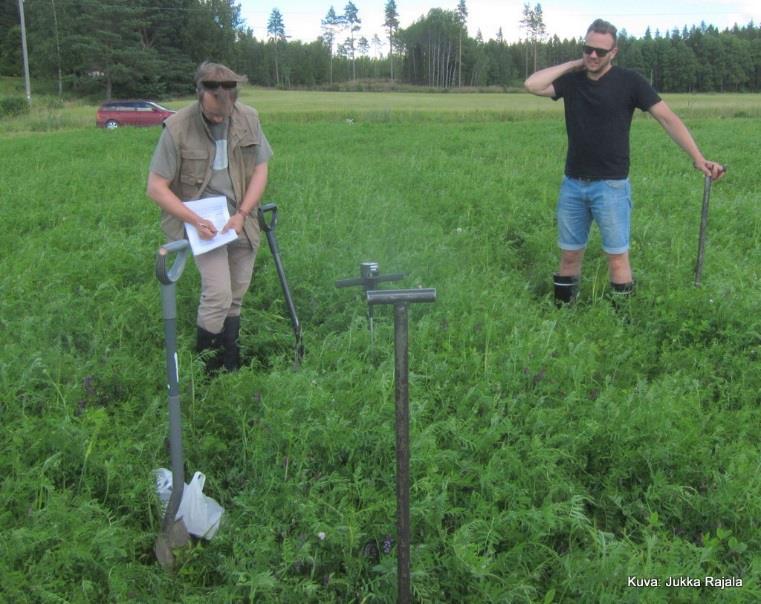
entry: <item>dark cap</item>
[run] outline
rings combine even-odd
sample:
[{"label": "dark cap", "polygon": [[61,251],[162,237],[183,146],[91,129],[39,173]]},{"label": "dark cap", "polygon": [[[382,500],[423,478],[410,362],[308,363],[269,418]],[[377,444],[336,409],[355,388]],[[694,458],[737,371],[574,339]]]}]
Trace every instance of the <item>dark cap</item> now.
[{"label": "dark cap", "polygon": [[222,64],[205,61],[199,65],[195,75],[194,81],[197,86],[203,81],[226,81],[245,82],[248,80],[247,76],[237,74],[226,66]]}]

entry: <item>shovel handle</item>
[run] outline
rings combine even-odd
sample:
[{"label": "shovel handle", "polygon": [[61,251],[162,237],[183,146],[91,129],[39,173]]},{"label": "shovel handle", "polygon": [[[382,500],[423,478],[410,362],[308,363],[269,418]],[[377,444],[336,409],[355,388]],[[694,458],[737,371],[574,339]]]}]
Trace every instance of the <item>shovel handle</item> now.
[{"label": "shovel handle", "polygon": [[[178,281],[184,269],[190,249],[189,243],[185,238],[162,245],[159,249],[156,256],[156,277],[163,285],[170,285]],[[170,254],[176,252],[177,255],[171,267],[167,267],[167,259]]]},{"label": "shovel handle", "polygon": [[[274,203],[269,203],[262,206],[258,206],[257,213],[260,229],[266,232],[270,232],[275,230],[277,223],[277,205]],[[267,222],[265,214],[271,211],[271,219],[269,223]]]}]

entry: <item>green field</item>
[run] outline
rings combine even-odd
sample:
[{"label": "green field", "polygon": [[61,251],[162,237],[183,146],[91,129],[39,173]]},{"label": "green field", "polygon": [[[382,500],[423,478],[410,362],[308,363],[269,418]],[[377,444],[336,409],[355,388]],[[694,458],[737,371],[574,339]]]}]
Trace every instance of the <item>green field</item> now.
[{"label": "green field", "polygon": [[[517,121],[562,116],[562,104],[522,93],[494,93],[476,94],[431,92],[387,93],[293,91],[245,87],[240,98],[257,108],[270,123],[279,122],[295,123],[350,120],[376,123],[404,122],[486,122]],[[14,120],[0,120],[0,136],[22,132],[48,132],[52,130],[90,127],[94,124],[96,104],[88,104],[81,101],[62,101],[54,97],[35,94],[33,89],[33,110],[30,115]],[[761,118],[761,97],[757,94],[670,94],[664,96],[668,103],[685,118]],[[0,93],[24,98],[24,86],[15,79],[0,78]],[[166,106],[177,109],[193,101],[191,97],[163,102]]]},{"label": "green field", "polygon": [[[360,261],[378,261],[382,272],[407,272],[399,287],[436,287],[438,301],[410,309],[413,588],[418,602],[754,602],[761,598],[759,394],[761,218],[758,207],[761,98],[753,95],[667,97],[682,113],[707,157],[729,164],[728,176],[714,186],[702,289],[692,285],[704,179],[651,118],[636,119],[632,134],[634,209],[632,258],[639,289],[627,317],[616,313],[606,299],[606,266],[596,231],[588,251],[579,305],[558,311],[551,301],[550,278],[557,261],[553,210],[566,149],[560,104],[519,94],[346,94],[247,90],[275,152],[266,199],[279,206],[278,239],[305,335],[307,355],[299,369],[292,366],[292,335],[269,250],[263,247],[243,317],[244,370],[208,381],[192,352],[198,275],[191,265],[178,285],[180,363],[187,471],[207,474],[206,491],[227,509],[216,539],[178,551],[179,569],[166,574],[152,554],[161,519],[150,471],[169,464],[161,305],[152,262],[161,242],[157,210],[144,194],[147,165],[159,130],[95,130],[94,106],[42,104],[26,117],[0,123],[2,213],[0,251],[0,426],[0,602],[394,602],[396,553],[383,545],[395,532],[393,325],[390,309],[377,309],[372,343],[360,291],[334,288],[334,280],[357,275]],[[665,579],[670,576],[739,578],[742,588],[629,588],[629,577]]]}]

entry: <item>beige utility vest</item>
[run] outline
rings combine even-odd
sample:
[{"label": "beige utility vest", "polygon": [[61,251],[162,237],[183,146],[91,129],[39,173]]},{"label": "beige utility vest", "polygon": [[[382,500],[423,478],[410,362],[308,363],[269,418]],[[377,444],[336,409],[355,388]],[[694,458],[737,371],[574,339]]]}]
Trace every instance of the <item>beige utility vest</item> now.
[{"label": "beige utility vest", "polygon": [[[178,170],[169,187],[182,201],[197,200],[211,179],[215,150],[215,142],[202,115],[199,102],[182,109],[166,120],[165,124],[177,149],[178,155]],[[235,196],[235,206],[239,208],[254,170],[260,140],[258,134],[260,130],[257,112],[252,108],[236,102],[233,108],[228,131],[228,167]],[[182,221],[162,210],[161,227],[170,240],[177,240],[184,237],[184,225]],[[255,213],[245,218],[243,229],[255,250],[259,244],[259,226]]]}]

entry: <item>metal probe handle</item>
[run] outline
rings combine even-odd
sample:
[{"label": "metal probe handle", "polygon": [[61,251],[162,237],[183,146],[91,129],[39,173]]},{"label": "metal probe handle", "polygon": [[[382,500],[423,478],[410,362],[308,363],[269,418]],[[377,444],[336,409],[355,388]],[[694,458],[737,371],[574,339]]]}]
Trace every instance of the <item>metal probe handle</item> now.
[{"label": "metal probe handle", "polygon": [[421,288],[419,289],[381,290],[371,290],[367,292],[367,301],[369,305],[384,304],[417,303],[436,302],[436,288]]}]

